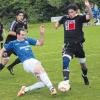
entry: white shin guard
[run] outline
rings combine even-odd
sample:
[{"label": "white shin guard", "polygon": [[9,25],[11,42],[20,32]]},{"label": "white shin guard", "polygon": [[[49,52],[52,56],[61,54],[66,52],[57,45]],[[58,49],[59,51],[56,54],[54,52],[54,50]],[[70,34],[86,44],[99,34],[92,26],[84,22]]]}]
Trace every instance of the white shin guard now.
[{"label": "white shin guard", "polygon": [[39,74],[39,76],[40,80],[49,88],[50,91],[53,87],[53,86],[47,74],[45,73],[47,72],[42,72],[44,73]]},{"label": "white shin guard", "polygon": [[42,82],[38,82],[30,86],[25,88],[25,92],[26,92],[39,89],[45,87],[45,84]]}]

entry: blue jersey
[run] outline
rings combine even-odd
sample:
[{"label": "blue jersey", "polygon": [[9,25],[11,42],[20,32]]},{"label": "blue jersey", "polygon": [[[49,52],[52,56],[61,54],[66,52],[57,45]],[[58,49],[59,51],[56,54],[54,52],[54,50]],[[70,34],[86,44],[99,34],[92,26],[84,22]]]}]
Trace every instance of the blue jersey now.
[{"label": "blue jersey", "polygon": [[30,45],[36,45],[37,42],[38,41],[31,38],[27,38],[23,41],[16,40],[9,42],[9,43],[4,45],[4,49],[5,47],[6,51],[13,50],[17,55],[21,61],[22,62],[23,62],[28,59],[33,58],[34,58],[34,54],[33,53]]}]

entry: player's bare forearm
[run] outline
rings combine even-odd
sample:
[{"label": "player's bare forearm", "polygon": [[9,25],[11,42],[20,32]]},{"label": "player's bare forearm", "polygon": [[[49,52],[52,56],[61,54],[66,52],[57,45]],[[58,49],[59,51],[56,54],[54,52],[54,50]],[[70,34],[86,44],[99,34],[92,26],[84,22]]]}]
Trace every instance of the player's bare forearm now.
[{"label": "player's bare forearm", "polygon": [[60,26],[59,22],[55,22],[54,25],[55,29],[58,29],[59,25]]},{"label": "player's bare forearm", "polygon": [[[87,6],[88,14],[87,14],[89,17],[90,18],[93,18],[93,16],[91,8],[88,0],[84,0],[85,4],[86,8]],[[87,18],[87,19],[88,19],[88,18]]]},{"label": "player's bare forearm", "polygon": [[16,36],[16,32],[11,31],[10,30],[9,35]]},{"label": "player's bare forearm", "polygon": [[40,39],[38,40],[38,44],[36,45],[40,45],[40,46],[44,44],[44,37],[45,29],[44,25],[41,25],[40,28]]}]

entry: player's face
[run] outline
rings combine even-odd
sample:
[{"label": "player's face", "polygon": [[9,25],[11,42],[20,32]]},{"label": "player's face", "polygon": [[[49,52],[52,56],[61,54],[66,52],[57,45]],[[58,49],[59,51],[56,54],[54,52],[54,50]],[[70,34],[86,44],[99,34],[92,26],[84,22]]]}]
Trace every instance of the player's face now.
[{"label": "player's face", "polygon": [[16,17],[17,21],[22,21],[24,18],[24,14],[23,13],[19,13]]},{"label": "player's face", "polygon": [[22,41],[25,40],[27,32],[26,34],[26,31],[20,31],[20,33],[17,38]]},{"label": "player's face", "polygon": [[71,9],[69,9],[68,12],[68,14],[70,18],[74,18],[76,16],[77,12],[75,10]]}]

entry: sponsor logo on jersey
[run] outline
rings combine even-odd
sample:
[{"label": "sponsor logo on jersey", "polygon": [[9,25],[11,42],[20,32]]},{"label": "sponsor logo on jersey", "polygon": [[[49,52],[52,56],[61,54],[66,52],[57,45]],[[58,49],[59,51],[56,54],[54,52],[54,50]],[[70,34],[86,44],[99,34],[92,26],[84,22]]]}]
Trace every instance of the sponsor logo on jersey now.
[{"label": "sponsor logo on jersey", "polygon": [[19,50],[24,49],[30,48],[30,46],[24,46],[19,48],[21,49]]},{"label": "sponsor logo on jersey", "polygon": [[65,23],[65,30],[75,30],[75,20],[67,20]]}]

